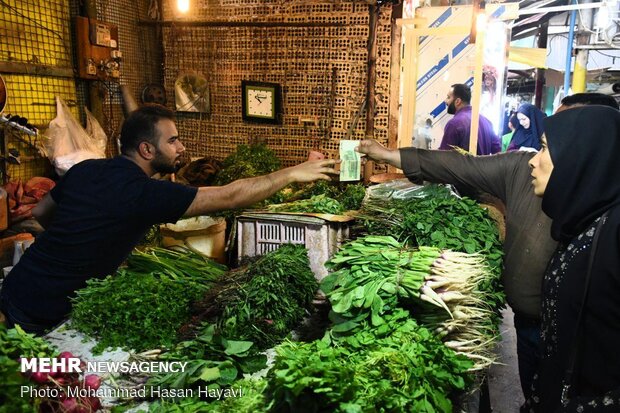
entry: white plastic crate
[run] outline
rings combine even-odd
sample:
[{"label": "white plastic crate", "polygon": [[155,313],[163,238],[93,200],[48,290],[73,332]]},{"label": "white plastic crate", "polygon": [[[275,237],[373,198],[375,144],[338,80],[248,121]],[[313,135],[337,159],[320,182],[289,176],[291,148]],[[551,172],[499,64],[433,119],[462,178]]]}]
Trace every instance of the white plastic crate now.
[{"label": "white plastic crate", "polygon": [[237,233],[238,258],[258,256],[276,250],[282,245],[288,243],[304,245],[307,249],[311,268],[319,281],[328,274],[324,264],[337,250],[339,246],[348,239],[351,222],[335,222],[313,216],[267,213],[245,213],[237,218],[238,222]]}]

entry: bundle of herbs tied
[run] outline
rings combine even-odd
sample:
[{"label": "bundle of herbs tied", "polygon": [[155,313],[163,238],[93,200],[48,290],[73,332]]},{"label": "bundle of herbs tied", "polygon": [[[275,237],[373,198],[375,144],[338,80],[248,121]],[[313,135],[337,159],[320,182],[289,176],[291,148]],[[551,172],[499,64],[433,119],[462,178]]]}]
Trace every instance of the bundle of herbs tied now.
[{"label": "bundle of herbs tied", "polygon": [[268,348],[280,342],[303,318],[312,307],[312,302],[318,289],[318,284],[311,269],[306,248],[300,245],[287,244],[274,251],[254,259],[246,266],[231,272],[220,279],[218,283],[196,306],[199,315],[193,319],[215,323],[219,332],[228,339],[253,341],[259,349]]},{"label": "bundle of herbs tied", "polygon": [[189,339],[179,343],[167,353],[162,355],[162,359],[189,361],[185,373],[154,376],[148,385],[181,389],[204,385],[226,387],[245,374],[253,373],[266,367],[266,358],[260,351],[279,343],[298,325],[310,310],[318,285],[310,268],[307,251],[303,246],[289,244],[252,261],[246,266],[228,273],[199,301],[194,306],[195,315],[190,323],[183,327],[183,335]]},{"label": "bundle of herbs tied", "polygon": [[481,255],[439,250],[433,247],[407,247],[390,236],[367,236],[346,244],[326,265],[333,271],[321,282],[321,288],[332,304],[331,318],[334,324],[328,334],[333,338],[338,339],[372,327],[377,327],[385,324],[385,317],[401,307],[412,309],[412,314],[427,327],[431,328],[446,345],[475,362],[471,369],[482,370],[488,367],[495,359],[492,351],[498,332],[493,322],[493,310],[489,307],[486,293],[479,290],[479,285],[492,276]]},{"label": "bundle of herbs tied", "polygon": [[[225,185],[240,179],[249,178],[268,174],[281,169],[281,163],[275,152],[264,143],[255,143],[248,145],[238,145],[236,151],[225,158],[222,163],[222,167],[217,173],[212,185],[220,186]],[[275,194],[266,201],[259,203],[259,205],[281,202],[286,198],[284,189]],[[220,215],[232,214],[229,211]]]},{"label": "bundle of herbs tied", "polygon": [[427,196],[411,199],[395,199],[388,197],[372,197],[366,200],[358,216],[356,230],[364,234],[381,235],[389,235],[411,246],[431,246],[446,250],[469,253],[479,253],[483,255],[493,275],[480,283],[479,288],[486,293],[492,309],[499,311],[505,305],[505,298],[500,281],[503,253],[498,228],[486,210],[482,208],[472,199],[453,196],[447,188],[437,185],[429,185],[423,188]]},{"label": "bundle of herbs tied", "polygon": [[[281,163],[273,150],[268,147],[265,143],[253,143],[248,145],[242,144],[237,146],[237,150],[223,160],[221,168],[217,173],[213,181],[213,185],[220,186],[228,184],[239,179],[249,178],[268,174],[281,168]],[[260,208],[272,203],[279,203],[284,201],[287,197],[287,193],[291,192],[291,188],[284,188],[273,195],[269,198],[252,206],[254,208]],[[213,216],[218,216],[223,217],[227,220],[228,228],[233,228],[232,224],[235,217],[241,213],[242,209],[230,209],[213,214]]]},{"label": "bundle of herbs tied", "polygon": [[226,267],[184,248],[173,250],[158,248],[151,248],[141,252],[136,249],[128,259],[128,267],[119,269],[116,274],[102,279],[88,280],[86,288],[79,290],[75,299],[71,316],[71,326],[76,329],[99,340],[92,352],[100,352],[109,347],[119,347],[139,351],[162,347],[169,347],[178,341],[178,330],[190,317],[190,303],[202,296],[227,269]]},{"label": "bundle of herbs tied", "polygon": [[281,168],[281,163],[274,152],[264,143],[255,143],[248,145],[238,145],[236,151],[224,159],[221,169],[217,173],[213,184],[218,186],[227,184],[239,179],[252,177],[262,175],[273,172]]}]

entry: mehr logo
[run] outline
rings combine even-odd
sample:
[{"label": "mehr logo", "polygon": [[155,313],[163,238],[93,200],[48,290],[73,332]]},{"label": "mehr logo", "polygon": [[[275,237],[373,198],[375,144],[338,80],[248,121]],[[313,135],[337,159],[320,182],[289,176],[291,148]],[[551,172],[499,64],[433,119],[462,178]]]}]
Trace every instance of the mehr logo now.
[{"label": "mehr logo", "polygon": [[20,372],[24,373],[82,373],[81,364],[81,360],[68,352],[63,352],[56,358],[21,358]]}]

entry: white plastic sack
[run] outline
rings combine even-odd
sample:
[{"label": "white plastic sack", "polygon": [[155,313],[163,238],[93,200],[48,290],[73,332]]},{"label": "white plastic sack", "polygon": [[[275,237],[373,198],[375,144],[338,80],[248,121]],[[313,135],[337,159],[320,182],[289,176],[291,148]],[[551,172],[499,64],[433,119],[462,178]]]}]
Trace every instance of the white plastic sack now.
[{"label": "white plastic sack", "polygon": [[57,117],[51,121],[45,135],[47,137],[46,150],[48,157],[54,166],[57,173],[61,176],[74,165],[79,162],[86,159],[105,158],[105,134],[98,123],[96,124],[91,120],[90,128],[95,137],[90,136],[84,128],[79,123],[71,113],[68,106],[60,97],[56,97],[57,103]]},{"label": "white plastic sack", "polygon": [[97,148],[99,153],[105,154],[107,143],[107,136],[105,132],[97,120],[91,112],[85,107],[86,121],[86,132],[92,139]]}]

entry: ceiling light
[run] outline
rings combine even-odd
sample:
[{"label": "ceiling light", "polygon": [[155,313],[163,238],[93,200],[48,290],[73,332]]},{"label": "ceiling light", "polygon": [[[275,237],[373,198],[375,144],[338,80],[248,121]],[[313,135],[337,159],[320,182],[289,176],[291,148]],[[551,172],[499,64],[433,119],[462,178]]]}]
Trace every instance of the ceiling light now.
[{"label": "ceiling light", "polygon": [[189,10],[190,5],[190,1],[188,0],[177,0],[177,6],[178,10],[182,13],[187,13]]}]

